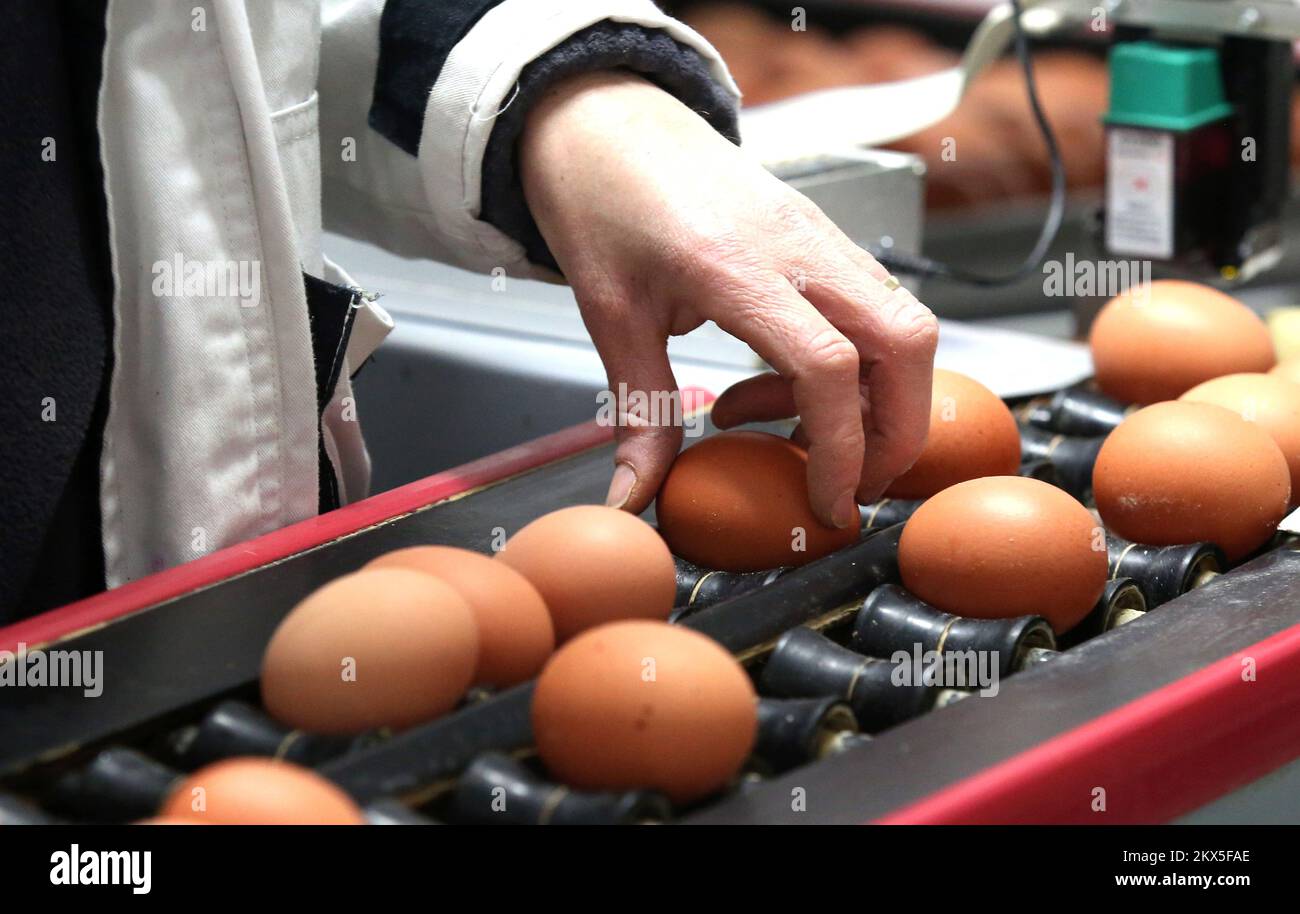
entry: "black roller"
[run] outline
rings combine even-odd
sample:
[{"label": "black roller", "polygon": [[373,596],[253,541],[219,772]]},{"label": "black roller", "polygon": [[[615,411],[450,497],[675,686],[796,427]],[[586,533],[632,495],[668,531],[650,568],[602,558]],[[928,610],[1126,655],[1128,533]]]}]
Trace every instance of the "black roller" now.
[{"label": "black roller", "polygon": [[460,704],[461,707],[470,706],[483,703],[491,700],[500,694],[500,690],[494,686],[486,685],[474,685],[469,688]]},{"label": "black roller", "polygon": [[860,506],[861,531],[865,533],[880,530],[907,521],[922,504],[922,500],[902,500],[886,498],[871,504]]},{"label": "black roller", "polygon": [[855,716],[851,707],[835,697],[815,697],[811,698],[761,698],[758,705],[758,736],[755,752],[774,773],[780,773],[818,759],[835,750],[842,734],[856,734],[858,730]]},{"label": "black roller", "polygon": [[356,744],[369,744],[375,737],[338,737],[309,734],[283,726],[255,707],[240,701],[228,700],[218,704],[197,724],[184,727],[168,735],[164,744],[167,759],[185,770],[193,770],[215,761],[236,756],[256,756],[280,758],[310,767],[343,754]]},{"label": "black roller", "polygon": [[754,572],[738,572],[716,571],[705,569],[678,557],[674,557],[676,569],[676,592],[675,605],[678,615],[684,615],[683,610],[698,610],[762,587],[774,581],[789,569],[783,568]]},{"label": "black roller", "polygon": [[864,657],[805,627],[797,627],[783,635],[768,658],[760,676],[760,689],[766,694],[783,697],[837,697],[852,706],[860,727],[868,733],[874,733],[928,711],[936,702],[939,690],[920,684],[895,685],[892,680],[896,665],[885,660]]},{"label": "black roller", "polygon": [[84,767],[67,773],[56,781],[45,804],[52,811],[81,821],[113,822],[130,821],[154,815],[182,774],[133,749],[114,747],[101,751]]},{"label": "black roller", "polygon": [[1061,390],[1050,397],[1031,401],[1022,412],[1023,421],[1032,426],[1063,434],[1085,437],[1104,436],[1120,424],[1132,408],[1099,392],[1083,388]]},{"label": "black roller", "polygon": [[1087,500],[1091,498],[1093,468],[1105,437],[1076,437],[1035,427],[1021,427],[1020,432],[1022,461],[1028,462],[1042,460],[1050,461],[1055,468],[1059,479],[1059,486],[1081,500]]},{"label": "black roller", "polygon": [[1149,609],[1153,609],[1211,580],[1227,568],[1226,558],[1218,547],[1209,543],[1166,546],[1151,546],[1131,543],[1107,531],[1107,541],[1111,578],[1127,577],[1133,579],[1141,589]]},{"label": "black roller", "polygon": [[43,811],[39,807],[23,798],[8,793],[0,793],[0,826],[9,825],[39,825],[58,824],[61,820]]},{"label": "black roller", "polygon": [[1130,578],[1124,577],[1108,581],[1102,594],[1093,610],[1073,628],[1061,637],[1062,648],[1075,645],[1142,616],[1147,610],[1147,602],[1139,585]]},{"label": "black roller", "polygon": [[671,812],[670,804],[661,794],[646,790],[618,792],[592,792],[576,790],[545,780],[512,758],[497,752],[480,755],[461,775],[452,798],[452,808],[456,821],[475,824],[613,825],[666,820]]},{"label": "black roller", "polygon": [[857,747],[871,742],[874,738],[869,734],[858,732],[852,732],[844,731],[839,733],[833,738],[828,746],[827,755],[836,755]]},{"label": "black roller", "polygon": [[1045,482],[1059,488],[1065,488],[1055,465],[1049,460],[1037,459],[1023,462],[1020,468],[1019,475]]},{"label": "black roller", "polygon": [[1007,676],[1025,667],[1030,661],[1033,649],[1051,650],[1057,646],[1050,623],[1042,616],[1023,616],[1004,619],[977,619],[960,617],[943,612],[916,597],[898,585],[886,584],[875,589],[865,600],[855,619],[850,645],[856,651],[872,657],[889,658],[897,651],[912,652],[917,644],[921,651],[963,652],[968,651],[996,652],[999,676]]}]

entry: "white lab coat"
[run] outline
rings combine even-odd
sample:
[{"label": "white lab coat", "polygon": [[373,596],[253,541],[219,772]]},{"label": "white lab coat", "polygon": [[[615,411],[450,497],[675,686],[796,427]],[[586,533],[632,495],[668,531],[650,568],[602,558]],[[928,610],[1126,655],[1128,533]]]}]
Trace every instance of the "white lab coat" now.
[{"label": "white lab coat", "polygon": [[[522,67],[579,30],[606,18],[662,28],[709,59],[716,78],[736,92],[716,53],[698,34],[664,15],[650,0],[507,0],[484,15],[452,51],[428,100],[418,158],[409,156],[367,125],[379,45],[379,0],[126,0],[110,0],[99,115],[115,290],[114,366],[101,466],[101,499],[107,584],[113,586],[314,515],[318,504],[318,442],[314,367],[302,271],[347,284],[346,276],[321,256],[322,225],[385,245],[399,253],[523,276],[538,275],[518,243],[478,218],[482,160],[495,112],[507,103]],[[323,420],[323,438],[345,502],[365,495],[370,471],[345,371]],[[257,265],[258,296],[217,295],[210,286],[160,285],[160,263]],[[358,366],[392,326],[381,307],[361,307],[346,355],[352,369]]]}]

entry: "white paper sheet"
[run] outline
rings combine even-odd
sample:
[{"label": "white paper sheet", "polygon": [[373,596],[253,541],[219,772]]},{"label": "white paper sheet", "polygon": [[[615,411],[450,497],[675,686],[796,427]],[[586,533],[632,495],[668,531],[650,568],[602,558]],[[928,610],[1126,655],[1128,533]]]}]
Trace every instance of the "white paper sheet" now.
[{"label": "white paper sheet", "polygon": [[972,376],[1003,398],[1039,394],[1069,386],[1091,377],[1093,368],[1089,350],[1085,344],[1042,336],[942,319],[936,366]]},{"label": "white paper sheet", "polygon": [[1282,531],[1295,534],[1300,534],[1300,509],[1296,509],[1279,524],[1279,529]]}]

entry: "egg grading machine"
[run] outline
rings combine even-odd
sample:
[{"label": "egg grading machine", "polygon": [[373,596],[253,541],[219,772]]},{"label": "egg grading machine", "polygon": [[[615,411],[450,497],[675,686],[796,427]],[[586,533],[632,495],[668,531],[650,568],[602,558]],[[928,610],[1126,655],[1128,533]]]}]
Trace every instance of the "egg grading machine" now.
[{"label": "egg grading machine", "polygon": [[[713,573],[680,562],[677,622],[712,636],[746,663],[763,697],[755,758],[728,792],[680,811],[652,792],[594,793],[556,789],[530,752],[529,685],[470,699],[452,715],[396,735],[372,733],[346,739],[287,732],[257,708],[256,680],[263,647],[283,615],[309,591],[395,547],[438,541],[486,551],[498,527],[512,531],[543,512],[602,497],[612,449],[608,428],[577,426],[1,630],[0,650],[103,651],[103,693],[91,699],[75,688],[0,688],[0,822],[129,821],[150,814],[181,772],[230,755],[275,755],[314,767],[354,795],[375,823],[680,821],[685,823],[1042,822],[1146,822],[1171,820],[1300,757],[1300,548],[1285,540],[1224,575],[1214,547],[1112,546],[1113,580],[1094,615],[1059,645],[1039,617],[987,622],[946,617],[897,588],[896,548],[907,503],[867,506],[861,542],[801,568],[748,575]],[[997,695],[890,679],[897,665],[879,657],[895,650],[999,651]],[[1034,425],[1078,429],[1078,421],[1109,421],[1090,395],[1072,391],[1022,404],[1028,457],[1036,458]],[[1052,465],[1030,458],[1024,472],[1060,480]],[[489,811],[500,788],[510,797],[508,816]]]},{"label": "egg grading machine", "polygon": [[[1106,191],[1097,240],[1106,256],[1154,261],[1159,271],[1237,283],[1277,266],[1282,257],[1282,214],[1290,189],[1291,107],[1295,76],[1293,42],[1300,33],[1300,12],[1290,0],[1022,0],[1010,4],[956,0],[936,5],[940,11],[962,15],[986,10],[957,67],[898,82],[822,90],[742,112],[742,135],[766,162],[782,162],[827,149],[883,145],[942,121],[957,108],[972,80],[1014,42],[1017,18],[1025,35],[1036,38],[1107,35],[1109,42],[1110,105],[1106,114]],[[877,257],[896,273],[952,274],[919,258],[890,250],[876,250]],[[916,10],[918,5],[898,0],[891,7]],[[843,14],[851,6],[823,5]]]}]

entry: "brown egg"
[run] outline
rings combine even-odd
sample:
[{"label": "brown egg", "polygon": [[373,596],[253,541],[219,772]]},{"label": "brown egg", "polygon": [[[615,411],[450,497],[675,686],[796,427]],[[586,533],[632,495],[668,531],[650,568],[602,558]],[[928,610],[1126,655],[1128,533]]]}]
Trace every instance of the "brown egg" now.
[{"label": "brown egg", "polygon": [[1197,386],[1180,397],[1182,401],[1209,403],[1229,409],[1245,420],[1254,423],[1275,441],[1288,463],[1291,483],[1291,505],[1300,502],[1300,385],[1277,375],[1267,374],[1237,374],[1220,377]]},{"label": "brown egg", "polygon": [[1006,404],[986,387],[965,375],[935,368],[931,405],[930,427],[924,449],[912,468],[895,480],[885,492],[888,497],[903,499],[923,499],[964,480],[985,476],[1016,475],[1020,465],[1021,446],[1017,424]]},{"label": "brown egg", "polygon": [[209,765],[186,777],[171,791],[153,822],[176,819],[192,820],[194,824],[233,825],[356,825],[365,824],[364,816],[350,797],[335,784],[312,771],[287,762],[258,758],[233,758]]},{"label": "brown egg", "polygon": [[552,616],[557,642],[562,643],[585,629],[610,621],[637,618],[665,620],[672,610],[676,589],[675,567],[669,550],[652,526],[625,511],[603,506],[585,505],[554,511],[535,520],[510,537],[504,549],[494,557],[525,576],[541,595]]},{"label": "brown egg", "polygon": [[1177,280],[1160,280],[1115,297],[1102,308],[1091,330],[1090,341],[1097,383],[1104,392],[1123,401],[1146,404],[1173,399],[1203,381],[1231,373],[1268,371],[1276,362],[1272,341],[1265,324],[1255,313],[1235,299],[1208,286]]},{"label": "brown egg", "polygon": [[1003,618],[1037,614],[1046,617],[1058,634],[1069,630],[1088,614],[1102,594],[1109,573],[1104,533],[1088,510],[1064,491],[1041,481],[1014,475],[972,479],[944,490],[924,502],[904,527],[899,546],[898,563],[904,585],[915,595],[946,612],[973,618]]},{"label": "brown egg", "polygon": [[1156,546],[1208,541],[1219,545],[1231,561],[1241,558],[1268,540],[1285,514],[1290,500],[1290,474],[1287,462],[1274,441],[1260,427],[1219,406],[1202,403],[1164,402],[1137,411],[1112,431],[1101,448],[1092,474],[1096,506],[1108,529],[1129,540]]},{"label": "brown egg", "polygon": [[415,546],[390,552],[368,563],[366,568],[385,568],[402,567],[431,574],[454,588],[466,600],[478,624],[480,651],[475,683],[500,687],[509,686],[533,678],[554,650],[555,638],[549,611],[535,588],[519,573],[507,565],[475,552],[447,546]]},{"label": "brown egg", "polygon": [[852,82],[873,83],[909,79],[930,74],[954,66],[960,62],[960,54],[935,43],[924,32],[901,26],[880,25],[854,31],[844,36],[842,42],[853,63]]},{"label": "brown egg", "polygon": [[805,564],[858,540],[858,527],[836,529],[822,525],[813,514],[808,492],[806,450],[780,436],[752,431],[730,431],[705,438],[679,454],[659,492],[655,507],[660,532],[675,554],[708,569],[735,571],[750,571]]},{"label": "brown egg", "polygon": [[1270,372],[1271,375],[1277,376],[1295,383],[1300,383],[1300,358],[1293,358],[1281,362],[1274,367]]},{"label": "brown egg", "polygon": [[539,677],[532,704],[532,720],[538,751],[549,772],[566,785],[590,789],[656,788],[678,803],[694,801],[723,787],[740,768],[754,745],[757,728],[757,697],[749,677],[736,660],[708,636],[659,622],[632,621],[607,624],[584,633],[555,653]]},{"label": "brown egg", "polygon": [[380,727],[403,728],[438,717],[455,706],[471,683],[478,663],[479,641],[475,619],[465,599],[447,584],[427,574],[405,569],[386,568],[356,572],[324,585],[297,605],[273,634],[263,657],[261,687],[268,713],[285,724],[314,733],[349,734]]}]

